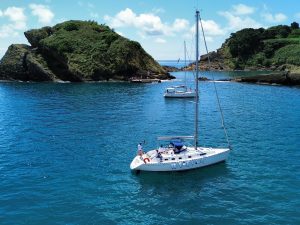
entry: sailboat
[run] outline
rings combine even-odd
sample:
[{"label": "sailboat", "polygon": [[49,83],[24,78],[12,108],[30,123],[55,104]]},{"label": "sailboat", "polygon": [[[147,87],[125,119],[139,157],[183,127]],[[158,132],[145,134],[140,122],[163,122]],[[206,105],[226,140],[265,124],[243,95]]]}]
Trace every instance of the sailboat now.
[{"label": "sailboat", "polygon": [[[194,169],[204,167],[224,161],[228,158],[230,151],[230,147],[226,148],[222,148],[202,147],[198,146],[198,110],[199,106],[198,83],[198,57],[199,21],[199,11],[196,11],[196,75],[195,80],[196,84],[195,109],[195,132],[193,136],[169,136],[159,137],[157,140],[167,142],[167,145],[151,150],[145,153],[143,151],[139,151],[138,155],[134,158],[130,165],[131,170],[138,171],[178,171]],[[194,141],[194,146],[187,142],[192,140]],[[226,136],[227,138],[227,134],[225,131]]]},{"label": "sailboat", "polygon": [[[184,85],[174,86],[166,88],[164,93],[164,97],[169,98],[193,98],[196,96],[196,92],[191,88],[188,88],[186,82],[186,71],[184,72],[185,74],[184,81]],[[186,44],[184,40],[184,55],[185,69],[186,67]]]}]

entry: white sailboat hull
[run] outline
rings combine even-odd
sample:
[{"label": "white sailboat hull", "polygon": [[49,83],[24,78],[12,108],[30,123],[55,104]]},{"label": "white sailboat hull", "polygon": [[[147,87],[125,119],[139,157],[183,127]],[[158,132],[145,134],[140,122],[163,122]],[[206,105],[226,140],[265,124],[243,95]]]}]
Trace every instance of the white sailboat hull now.
[{"label": "white sailboat hull", "polygon": [[195,92],[175,92],[171,93],[164,93],[164,97],[169,98],[193,98],[197,95],[196,94]]},{"label": "white sailboat hull", "polygon": [[131,170],[152,171],[178,171],[189,170],[203,167],[215,164],[227,160],[230,150],[229,148],[204,148],[200,147],[196,150],[192,147],[188,147],[186,150],[178,154],[175,154],[171,152],[167,152],[162,154],[162,159],[158,158],[156,150],[149,151],[141,156],[136,156],[133,160],[130,166]]}]

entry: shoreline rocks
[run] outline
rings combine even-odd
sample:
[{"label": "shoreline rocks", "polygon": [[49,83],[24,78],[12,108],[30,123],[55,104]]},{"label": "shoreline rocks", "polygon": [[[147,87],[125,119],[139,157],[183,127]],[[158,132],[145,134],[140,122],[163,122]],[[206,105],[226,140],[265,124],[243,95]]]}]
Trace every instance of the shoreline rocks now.
[{"label": "shoreline rocks", "polygon": [[261,75],[252,76],[242,77],[231,80],[231,81],[242,82],[252,83],[265,84],[275,84],[292,86],[295,85],[300,85],[300,74],[290,73],[287,72],[283,73],[277,73]]}]

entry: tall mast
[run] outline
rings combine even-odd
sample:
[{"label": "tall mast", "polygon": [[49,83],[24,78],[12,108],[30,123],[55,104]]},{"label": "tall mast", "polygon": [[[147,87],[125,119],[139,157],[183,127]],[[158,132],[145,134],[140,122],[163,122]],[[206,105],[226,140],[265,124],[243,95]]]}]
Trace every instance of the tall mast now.
[{"label": "tall mast", "polygon": [[184,83],[185,87],[187,87],[186,74],[186,43],[184,40],[184,65],[185,69],[184,73],[185,73],[184,79]]},{"label": "tall mast", "polygon": [[198,67],[199,49],[198,43],[199,41],[199,34],[198,36],[199,30],[199,23],[198,25],[199,17],[199,12],[197,9],[196,14],[196,74],[195,78],[196,86],[196,95],[195,100],[196,104],[195,105],[195,133],[194,138],[195,144],[195,148],[197,151],[198,141],[198,113],[199,103],[198,86]]}]

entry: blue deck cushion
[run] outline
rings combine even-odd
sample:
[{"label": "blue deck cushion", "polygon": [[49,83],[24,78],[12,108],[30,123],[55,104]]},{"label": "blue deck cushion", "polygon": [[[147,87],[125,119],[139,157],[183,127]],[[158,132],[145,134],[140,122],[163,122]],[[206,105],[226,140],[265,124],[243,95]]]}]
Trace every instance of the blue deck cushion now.
[{"label": "blue deck cushion", "polygon": [[182,141],[183,140],[178,139],[174,139],[173,141],[172,139],[170,143],[177,149],[180,150],[183,146],[184,145]]}]

